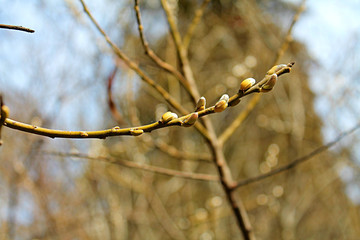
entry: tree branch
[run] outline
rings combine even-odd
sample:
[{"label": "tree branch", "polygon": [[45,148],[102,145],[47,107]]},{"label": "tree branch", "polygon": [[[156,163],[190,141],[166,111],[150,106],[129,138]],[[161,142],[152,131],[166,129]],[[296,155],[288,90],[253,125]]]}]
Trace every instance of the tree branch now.
[{"label": "tree branch", "polygon": [[306,161],[323,152],[327,150],[331,147],[333,146],[347,136],[353,133],[357,130],[360,129],[360,123],[358,123],[358,124],[349,130],[340,134],[337,138],[330,142],[317,148],[308,154],[295,160],[294,160],[288,164],[273,170],[265,174],[258,175],[258,176],[242,180],[237,182],[233,189],[236,189],[243,186],[259,181],[277,174],[291,169]]},{"label": "tree branch", "polygon": [[108,163],[115,164],[131,168],[135,168],[150,172],[157,173],[169,176],[182,178],[194,180],[211,181],[218,181],[218,177],[214,175],[205,174],[189,172],[185,172],[154,166],[134,162],[130,161],[124,160],[108,157],[92,157],[85,154],[68,153],[58,152],[45,152],[43,153],[63,157],[71,157],[83,159],[94,160],[100,161]]},{"label": "tree branch", "polygon": [[20,26],[8,25],[4,24],[0,24],[0,28],[14,30],[22,31],[30,33],[34,33],[35,31],[35,30],[28,28],[27,28]]},{"label": "tree branch", "polygon": [[[136,16],[140,38],[146,54],[150,57],[150,59],[154,62],[161,68],[175,76],[184,87],[187,91],[189,93],[191,92],[189,83],[187,81],[182,74],[178,71],[171,65],[161,59],[154,52],[149,46],[148,42],[147,41],[143,32],[143,28],[144,28],[142,24],[141,17],[138,0],[135,0],[135,5],[134,9],[135,9]],[[193,99],[194,102],[198,99]],[[191,93],[190,96],[192,97]]]},{"label": "tree branch", "polygon": [[[49,129],[16,121],[5,117],[4,126],[29,133],[45,136],[52,138],[98,138],[103,139],[107,137],[128,135],[129,136],[138,136],[146,132],[150,132],[154,130],[172,126],[185,126],[186,120],[190,118],[194,113],[193,112],[180,117],[176,118],[168,122],[159,121],[149,124],[136,127],[122,128],[116,126],[110,129],[99,130],[95,131],[72,131]],[[249,94],[260,92],[261,87],[269,80],[269,76],[267,75],[260,81],[245,92],[240,91],[231,97],[228,104],[230,105],[237,101],[241,98]],[[215,113],[215,106],[211,106],[201,111],[197,112],[198,118]],[[279,76],[290,71],[294,63],[289,63],[287,66],[279,70],[276,74]],[[194,126],[201,130],[205,138],[209,140],[209,132],[205,129],[201,129],[199,123]],[[213,137],[217,137],[214,132]]]}]

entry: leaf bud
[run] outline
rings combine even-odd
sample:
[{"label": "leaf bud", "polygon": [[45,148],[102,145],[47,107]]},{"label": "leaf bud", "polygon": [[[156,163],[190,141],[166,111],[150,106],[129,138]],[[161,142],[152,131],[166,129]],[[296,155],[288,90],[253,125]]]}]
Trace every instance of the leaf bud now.
[{"label": "leaf bud", "polygon": [[205,97],[201,97],[198,101],[196,107],[195,112],[201,111],[205,109],[206,104],[206,100]]},{"label": "leaf bud", "polygon": [[270,77],[270,79],[261,87],[260,91],[263,92],[267,92],[271,91],[276,83],[277,79],[277,75],[276,74],[272,74]]},{"label": "leaf bud", "polygon": [[240,85],[240,91],[245,91],[254,85],[256,81],[254,78],[248,78],[244,80],[243,80]]},{"label": "leaf bud", "polygon": [[143,134],[144,131],[141,129],[130,129],[130,131],[131,135],[135,136],[139,136],[139,135]]},{"label": "leaf bud", "polygon": [[266,74],[267,75],[271,75],[275,73],[281,69],[285,67],[287,67],[287,65],[285,64],[278,64],[280,65],[276,65],[271,68]]},{"label": "leaf bud", "polygon": [[193,113],[183,121],[182,126],[186,127],[190,127],[190,126],[194,125],[198,118],[198,114],[199,113],[195,112]]},{"label": "leaf bud", "polygon": [[214,110],[214,112],[220,112],[224,111],[227,107],[228,106],[229,96],[226,94],[224,94],[215,105]]},{"label": "leaf bud", "polygon": [[166,123],[174,119],[178,118],[178,115],[169,111],[165,113],[164,113],[161,118],[160,122],[162,123]]}]

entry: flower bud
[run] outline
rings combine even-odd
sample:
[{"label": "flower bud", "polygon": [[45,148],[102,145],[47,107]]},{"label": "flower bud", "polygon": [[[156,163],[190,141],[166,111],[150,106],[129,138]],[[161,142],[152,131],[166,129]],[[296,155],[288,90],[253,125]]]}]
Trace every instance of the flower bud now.
[{"label": "flower bud", "polygon": [[245,91],[254,85],[256,81],[254,78],[248,78],[244,80],[243,80],[240,85],[240,91]]},{"label": "flower bud", "polygon": [[143,134],[144,131],[141,129],[130,129],[130,131],[131,135],[135,136],[139,136],[139,135]]},{"label": "flower bud", "polygon": [[121,128],[118,126],[116,126],[112,128],[111,131],[112,132],[116,132],[120,130]]},{"label": "flower bud", "polygon": [[207,100],[203,97],[201,97],[198,101],[197,103],[195,112],[201,111],[205,109],[206,101]]},{"label": "flower bud", "polygon": [[276,74],[272,74],[269,80],[261,87],[260,91],[262,92],[266,92],[271,91],[276,83],[277,79],[277,75]]},{"label": "flower bud", "polygon": [[220,112],[224,111],[227,107],[228,106],[229,96],[226,94],[224,94],[215,105],[214,110],[214,112]]},{"label": "flower bud", "polygon": [[173,113],[169,111],[165,113],[164,113],[161,118],[160,122],[165,123],[166,123],[174,119],[178,118],[177,114]]},{"label": "flower bud", "polygon": [[80,134],[81,137],[88,137],[88,133],[84,132],[86,131],[81,131]]},{"label": "flower bud", "polygon": [[267,75],[271,75],[275,73],[281,69],[285,67],[287,67],[287,65],[285,64],[278,64],[280,65],[276,65],[271,68],[266,74]]},{"label": "flower bud", "polygon": [[198,113],[196,112],[194,113],[193,113],[187,118],[183,121],[182,126],[186,127],[190,127],[190,126],[194,125],[198,118]]}]

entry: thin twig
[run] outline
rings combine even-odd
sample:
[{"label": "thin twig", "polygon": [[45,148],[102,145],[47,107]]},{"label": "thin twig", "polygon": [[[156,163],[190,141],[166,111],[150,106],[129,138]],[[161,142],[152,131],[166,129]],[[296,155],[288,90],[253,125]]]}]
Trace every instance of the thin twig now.
[{"label": "thin twig", "polygon": [[108,100],[108,104],[111,114],[115,120],[118,124],[122,125],[125,123],[121,114],[117,109],[115,103],[113,99],[112,92],[113,81],[117,71],[117,67],[116,66],[110,75],[109,75],[107,83],[107,90]]},{"label": "thin twig", "polygon": [[202,162],[211,163],[211,156],[208,154],[202,153],[204,154],[198,153],[193,153],[181,151],[177,149],[177,148],[170,145],[161,140],[157,140],[150,144],[152,144],[161,151],[165,153],[174,158],[183,160],[202,161]]},{"label": "thin twig", "polygon": [[317,148],[308,154],[295,160],[294,160],[288,164],[273,170],[267,173],[259,175],[258,176],[239,181],[237,183],[233,188],[234,189],[253,183],[275,175],[282,172],[289,170],[306,161],[323,152],[327,150],[334,145],[347,136],[353,133],[357,130],[360,129],[360,123],[355,126],[349,130],[340,134],[339,136],[332,141],[328,143]]},{"label": "thin twig", "polygon": [[[182,74],[171,65],[168,63],[164,61],[154,53],[154,51],[150,48],[143,31],[144,27],[143,28],[141,17],[138,0],[135,0],[135,6],[134,8],[135,10],[139,33],[142,44],[144,48],[145,52],[150,58],[154,62],[161,68],[165,70],[175,76],[190,94],[190,88],[189,84]],[[193,99],[194,102],[198,99]]]},{"label": "thin twig", "polygon": [[292,35],[293,28],[299,19],[300,16],[305,9],[306,0],[302,0],[299,7],[298,7],[297,11],[293,17],[292,21],[288,29],[282,44],[280,48],[278,50],[276,54],[276,56],[273,62],[273,65],[275,65],[280,59],[284,54],[288,47],[288,46],[292,39],[291,35]]},{"label": "thin twig", "polygon": [[[182,114],[187,114],[188,111],[174,98],[161,86],[154,81],[154,80],[149,77],[139,68],[137,64],[128,58],[112,41],[109,37],[101,27],[88,9],[84,1],[82,0],[78,0],[81,2],[84,11],[98,30],[103,36],[114,52],[130,69],[134,70],[141,79],[157,91],[175,110]],[[206,132],[204,128],[201,123],[197,123],[195,127],[206,139],[208,137]]]},{"label": "thin twig", "polygon": [[114,52],[128,67],[136,72],[142,80],[152,87],[173,107],[178,111],[183,114],[186,114],[186,109],[182,107],[182,105],[175,100],[167,91],[144,73],[138,66],[138,65],[125,55],[116,44],[112,42],[112,41],[109,37],[94,18],[83,0],[79,0],[81,3],[83,7],[84,12],[86,13],[92,22],[103,36]]},{"label": "thin twig", "polygon": [[205,9],[210,1],[211,0],[204,0],[200,7],[195,11],[195,15],[192,21],[189,26],[187,31],[183,39],[183,47],[187,50],[192,37],[194,32],[202,17]]},{"label": "thin twig", "polygon": [[76,158],[92,160],[101,161],[108,163],[115,164],[131,168],[135,168],[155,173],[163,174],[169,176],[182,178],[195,180],[210,181],[218,181],[218,177],[214,175],[205,174],[189,172],[184,172],[150,165],[124,160],[108,157],[92,157],[88,155],[84,154],[69,153],[57,152],[44,152],[45,154],[49,154],[61,157],[72,157]]},{"label": "thin twig", "polygon": [[182,41],[180,33],[175,22],[175,17],[174,17],[169,5],[168,4],[167,0],[161,0],[162,5],[167,17],[167,19],[170,29],[171,34],[174,40],[175,44],[179,57],[180,65],[181,65],[184,76],[190,86],[190,94],[195,101],[200,98],[200,95],[196,85],[195,81],[190,65],[187,54],[187,50],[185,49],[183,44]]},{"label": "thin twig", "polygon": [[0,24],[0,28],[14,30],[22,31],[30,33],[34,33],[35,31],[35,30],[28,28],[27,28],[20,26],[8,25],[4,24]]}]

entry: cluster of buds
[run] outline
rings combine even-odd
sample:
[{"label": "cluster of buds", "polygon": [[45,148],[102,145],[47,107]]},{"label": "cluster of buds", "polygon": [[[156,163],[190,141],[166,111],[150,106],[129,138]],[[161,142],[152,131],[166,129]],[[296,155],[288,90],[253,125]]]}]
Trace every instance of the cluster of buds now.
[{"label": "cluster of buds", "polygon": [[227,108],[229,100],[229,96],[226,94],[224,94],[215,105],[214,110],[214,112],[221,112],[225,110]]}]

